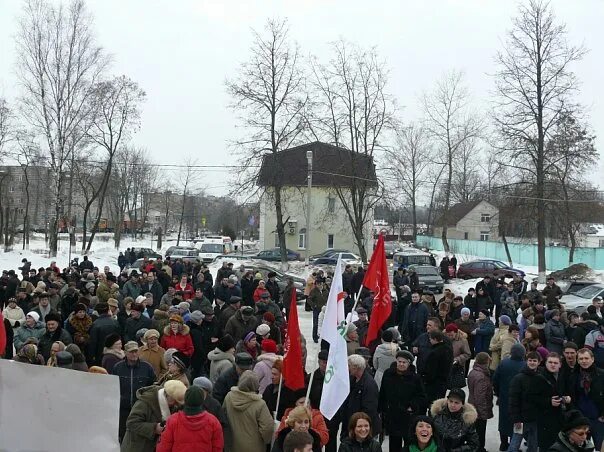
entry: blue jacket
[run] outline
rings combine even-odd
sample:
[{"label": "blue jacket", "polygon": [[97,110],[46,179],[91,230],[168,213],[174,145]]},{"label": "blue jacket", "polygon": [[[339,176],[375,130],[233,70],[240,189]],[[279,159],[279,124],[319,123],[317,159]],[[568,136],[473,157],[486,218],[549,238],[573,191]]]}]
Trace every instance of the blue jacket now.
[{"label": "blue jacket", "polygon": [[147,362],[139,359],[134,365],[129,365],[127,358],[114,365],[111,373],[118,376],[120,380],[120,410],[130,410],[137,400],[136,393],[140,388],[153,385],[155,378],[155,373],[153,367]]},{"label": "blue jacket", "polygon": [[399,327],[400,334],[405,342],[412,342],[420,335],[425,332],[427,322],[429,315],[427,307],[421,301],[418,303],[411,303],[406,307],[402,321]]},{"label": "blue jacket", "polygon": [[512,378],[520,372],[525,366],[524,360],[518,360],[510,358],[504,358],[495,371],[493,378],[493,386],[495,394],[498,398],[499,416],[498,431],[510,437],[513,432],[513,425],[510,419],[509,412],[509,389]]},{"label": "blue jacket", "polygon": [[489,317],[484,320],[478,320],[477,325],[476,332],[474,340],[474,348],[475,354],[482,352],[488,352],[491,339],[493,337],[495,329],[495,325]]}]

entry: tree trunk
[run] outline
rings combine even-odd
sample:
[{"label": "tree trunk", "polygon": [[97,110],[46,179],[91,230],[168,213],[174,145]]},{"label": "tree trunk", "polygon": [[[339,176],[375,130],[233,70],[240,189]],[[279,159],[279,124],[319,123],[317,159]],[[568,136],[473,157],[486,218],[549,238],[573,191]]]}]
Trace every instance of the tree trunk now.
[{"label": "tree trunk", "polygon": [[413,238],[413,242],[416,243],[417,239],[417,208],[415,199],[415,195],[414,194],[412,201],[412,214],[413,228],[412,232]]},{"label": "tree trunk", "polygon": [[183,196],[182,205],[180,218],[179,223],[179,227],[177,239],[177,246],[179,246],[181,235],[183,222],[185,209],[186,193],[184,191]]},{"label": "tree trunk", "polygon": [[157,250],[161,250],[162,246],[162,229],[160,226],[157,231]]},{"label": "tree trunk", "polygon": [[501,237],[504,247],[508,261],[509,265],[513,267],[513,263],[512,259],[507,240],[505,233],[503,233],[502,232]]},{"label": "tree trunk", "polygon": [[123,224],[123,216],[119,216],[117,223],[115,227],[114,238],[114,245],[116,249],[120,249],[119,248],[121,241],[121,236]]},{"label": "tree trunk", "polygon": [[102,182],[98,208],[97,215],[90,238],[86,247],[86,253],[90,252],[91,246],[99,226],[105,199],[108,185],[111,176],[112,166],[112,157],[110,157],[107,165],[107,169],[104,177]]},{"label": "tree trunk", "polygon": [[[282,201],[281,197],[282,195],[280,186],[276,186],[278,187],[274,187],[275,193],[275,205],[277,221],[277,225],[276,225],[278,237],[281,256],[281,262],[284,269],[288,268],[287,252],[286,245],[286,241],[284,224],[283,217]],[[310,237],[306,237],[306,244],[307,252],[310,252]]]}]

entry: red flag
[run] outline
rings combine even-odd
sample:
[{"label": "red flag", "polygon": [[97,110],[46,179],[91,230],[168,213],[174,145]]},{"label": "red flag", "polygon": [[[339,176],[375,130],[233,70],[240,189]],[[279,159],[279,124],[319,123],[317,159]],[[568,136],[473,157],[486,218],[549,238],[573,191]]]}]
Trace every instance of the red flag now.
[{"label": "red flag", "polygon": [[363,285],[368,289],[374,292],[374,297],[369,326],[366,338],[366,347],[378,337],[378,332],[382,326],[390,316],[392,308],[391,296],[388,272],[384,247],[384,236],[380,234],[376,247],[372,255],[367,271],[364,276]]},{"label": "red flag", "polygon": [[4,322],[3,316],[1,312],[0,314],[0,357],[4,356],[7,344],[6,328]]},{"label": "red flag", "polygon": [[298,319],[296,295],[296,291],[292,289],[292,296],[290,306],[287,330],[287,336],[284,347],[283,374],[283,384],[287,387],[293,390],[304,388],[304,366],[302,362],[302,351],[300,339],[301,336]]}]

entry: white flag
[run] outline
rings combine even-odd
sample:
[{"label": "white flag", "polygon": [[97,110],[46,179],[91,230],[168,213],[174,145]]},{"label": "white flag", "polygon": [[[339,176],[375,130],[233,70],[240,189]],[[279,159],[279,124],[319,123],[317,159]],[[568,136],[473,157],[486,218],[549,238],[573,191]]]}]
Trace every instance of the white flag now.
[{"label": "white flag", "polygon": [[330,345],[326,372],[320,405],[320,410],[326,419],[330,419],[334,416],[349,395],[350,387],[347,350],[346,342],[344,338],[347,328],[344,311],[344,301],[345,295],[343,289],[341,263],[341,258],[339,256],[329,294],[321,332],[321,338],[327,341]]}]

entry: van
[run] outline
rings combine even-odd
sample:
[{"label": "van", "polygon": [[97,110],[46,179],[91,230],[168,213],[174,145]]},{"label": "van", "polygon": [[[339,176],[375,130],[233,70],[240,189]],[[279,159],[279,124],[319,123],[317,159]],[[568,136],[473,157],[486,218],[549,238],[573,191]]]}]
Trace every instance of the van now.
[{"label": "van", "polygon": [[395,271],[401,266],[406,268],[410,265],[431,265],[430,258],[430,254],[416,249],[411,249],[407,248],[400,252],[396,252],[393,256],[393,266]]},{"label": "van", "polygon": [[203,241],[195,244],[195,246],[199,249],[200,253],[199,257],[203,263],[209,263],[215,260],[214,259],[220,255],[224,255],[232,253],[234,249],[232,241],[230,237],[214,236],[207,236]]}]

